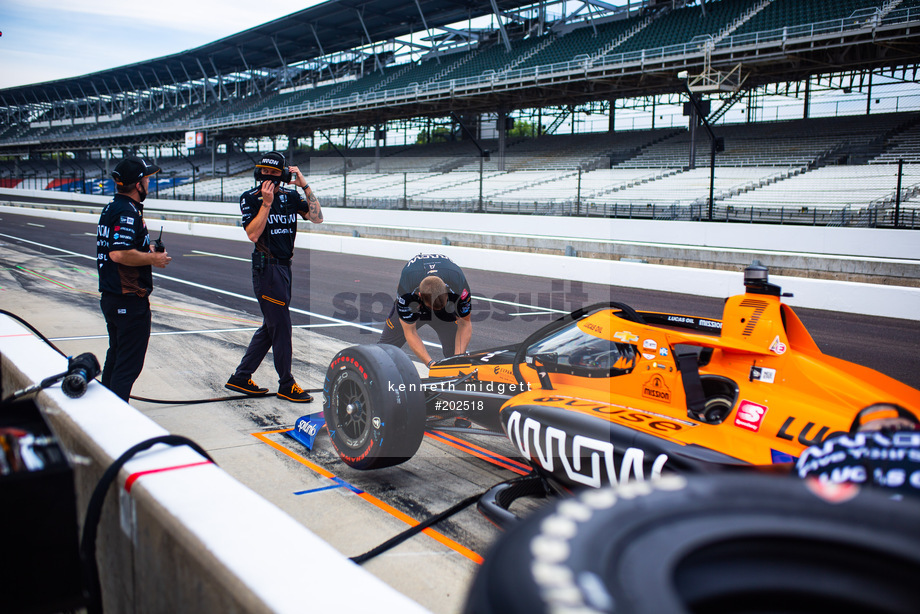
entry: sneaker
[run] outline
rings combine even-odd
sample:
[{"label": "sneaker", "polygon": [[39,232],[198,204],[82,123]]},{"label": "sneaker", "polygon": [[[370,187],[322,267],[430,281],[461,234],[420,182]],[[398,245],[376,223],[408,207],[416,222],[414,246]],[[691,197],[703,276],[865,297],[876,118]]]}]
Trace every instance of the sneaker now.
[{"label": "sneaker", "polygon": [[289,386],[285,386],[279,389],[277,396],[292,402],[305,403],[311,402],[313,398],[310,394],[304,391],[295,381]]},{"label": "sneaker", "polygon": [[255,384],[251,378],[245,378],[232,375],[225,385],[225,388],[244,393],[251,396],[258,396],[267,394],[270,391],[266,388],[261,388]]}]

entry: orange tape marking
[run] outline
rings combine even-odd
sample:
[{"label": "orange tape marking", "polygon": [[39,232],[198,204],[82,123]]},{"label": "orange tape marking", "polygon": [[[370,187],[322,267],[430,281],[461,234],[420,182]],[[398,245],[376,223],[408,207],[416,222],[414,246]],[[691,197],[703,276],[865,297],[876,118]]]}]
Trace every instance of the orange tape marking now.
[{"label": "orange tape marking", "polygon": [[436,426],[431,429],[436,431],[436,435],[425,431],[425,436],[434,440],[481,459],[501,468],[509,470],[520,475],[526,475],[531,472],[531,468],[524,464],[471,443],[467,441],[453,436],[445,432],[437,431]]},{"label": "orange tape marking", "polygon": [[[311,469],[322,476],[330,479],[337,478],[333,473],[301,456],[279,444],[268,439],[266,435],[286,432],[293,429],[283,429],[273,431],[250,433],[256,438]],[[426,528],[422,532],[449,548],[478,564],[483,562],[482,556],[431,528]],[[356,494],[361,498],[409,525],[416,526],[420,522],[372,495],[363,491]]]}]

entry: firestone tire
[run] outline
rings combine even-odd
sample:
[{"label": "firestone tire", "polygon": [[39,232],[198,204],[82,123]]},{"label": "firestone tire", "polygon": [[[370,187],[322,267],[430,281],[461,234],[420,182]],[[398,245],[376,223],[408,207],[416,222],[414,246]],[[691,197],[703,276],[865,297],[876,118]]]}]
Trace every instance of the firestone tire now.
[{"label": "firestone tire", "polygon": [[[725,474],[687,477],[666,476],[656,483],[634,483],[615,489],[588,490],[533,514],[501,537],[486,556],[472,586],[465,609],[466,614],[530,614],[555,611],[613,612],[618,614],[745,613],[866,612],[892,614],[916,613],[920,590],[916,580],[920,571],[920,500],[893,501],[882,490],[827,489],[789,477]],[[843,501],[840,492],[854,497]]]},{"label": "firestone tire", "polygon": [[340,458],[351,467],[362,470],[378,469],[399,464],[411,458],[419,448],[424,434],[425,418],[425,398],[417,371],[405,353],[395,347],[376,345],[361,345],[347,348],[339,352],[330,363],[325,376],[323,410],[331,440]]}]

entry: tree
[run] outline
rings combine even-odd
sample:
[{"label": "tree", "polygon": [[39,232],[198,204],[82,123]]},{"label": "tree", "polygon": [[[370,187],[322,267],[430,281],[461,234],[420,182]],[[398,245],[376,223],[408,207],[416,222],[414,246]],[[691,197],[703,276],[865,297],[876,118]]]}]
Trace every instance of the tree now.
[{"label": "tree", "polygon": [[453,140],[453,136],[448,128],[442,127],[436,127],[431,130],[430,136],[428,130],[424,129],[419,132],[416,142],[416,144],[424,144],[442,142],[448,142]]},{"label": "tree", "polygon": [[514,125],[512,128],[507,134],[512,137],[534,137],[538,136],[537,131],[537,126],[533,123],[519,119],[514,121]]}]

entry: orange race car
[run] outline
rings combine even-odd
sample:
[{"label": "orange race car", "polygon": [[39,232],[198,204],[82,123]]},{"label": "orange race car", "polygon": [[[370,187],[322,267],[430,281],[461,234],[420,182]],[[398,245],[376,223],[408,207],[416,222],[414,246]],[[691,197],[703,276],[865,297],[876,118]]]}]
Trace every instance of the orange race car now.
[{"label": "orange race car", "polygon": [[[336,451],[347,464],[358,469],[373,469],[401,463],[416,454],[426,428],[435,429],[459,421],[480,430],[503,432],[533,467],[540,480],[561,491],[623,483],[630,479],[647,479],[671,471],[695,471],[712,467],[763,465],[792,462],[805,448],[849,429],[860,409],[878,402],[892,403],[916,420],[920,413],[920,391],[873,370],[823,354],[791,307],[783,303],[781,288],[769,282],[767,269],[755,261],[744,273],[745,293],[726,300],[722,320],[685,315],[636,311],[625,304],[609,303],[582,308],[541,328],[518,345],[438,360],[422,380],[404,352],[391,346],[355,346],[341,351],[331,362],[324,382],[324,417]],[[501,505],[503,494],[497,490],[493,501]]]}]

